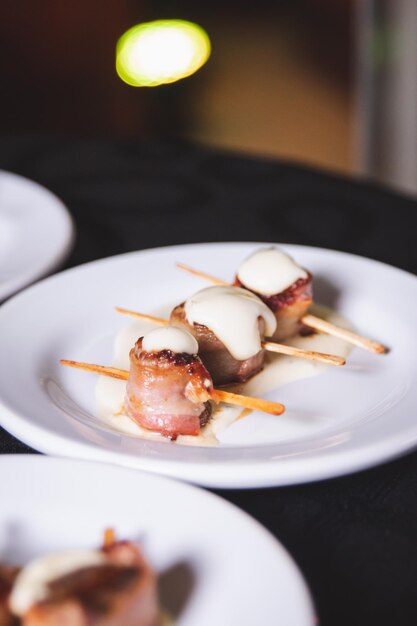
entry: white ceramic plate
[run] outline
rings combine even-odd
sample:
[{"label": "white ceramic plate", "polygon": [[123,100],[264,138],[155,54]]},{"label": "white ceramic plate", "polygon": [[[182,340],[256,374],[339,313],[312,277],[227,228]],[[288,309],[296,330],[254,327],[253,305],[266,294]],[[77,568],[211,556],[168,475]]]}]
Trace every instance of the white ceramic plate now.
[{"label": "white ceramic plate", "polygon": [[41,277],[49,273],[61,263],[69,251],[73,237],[73,227],[71,219],[63,203],[49,191],[35,182],[11,173],[0,171],[0,301]]},{"label": "white ceramic plate", "polygon": [[260,244],[237,244],[192,245],[144,251],[102,260],[67,271],[43,281],[15,297],[0,308],[0,423],[22,441],[46,453],[112,462],[177,477],[205,485],[223,487],[248,487],[280,485],[331,477],[374,465],[413,448],[417,443],[417,367],[415,310],[417,303],[417,279],[410,274],[374,261],[338,252],[299,246],[284,246],[300,263],[315,274],[316,300],[333,305],[364,334],[384,342],[393,349],[382,357],[355,348],[344,368],[329,367],[321,376],[295,382],[267,394],[268,398],[283,402],[288,409],[280,418],[257,413],[235,423],[224,432],[221,445],[215,448],[182,446],[168,442],[156,442],[123,435],[101,426],[96,417],[95,396],[96,376],[62,367],[57,362],[63,358],[107,364],[111,363],[115,333],[129,322],[112,310],[115,305],[151,312],[164,304],[180,302],[203,285],[201,281],[176,269],[173,264],[179,260],[228,279],[240,261]]},{"label": "white ceramic plate", "polygon": [[99,545],[105,527],[113,527],[120,538],[139,540],[151,564],[160,576],[159,590],[163,607],[175,620],[175,626],[218,626],[266,624],[270,625],[309,626],[313,624],[313,609],[308,590],[298,569],[284,548],[259,524],[246,514],[218,497],[191,486],[132,470],[77,461],[26,455],[0,457],[0,474],[11,478],[0,482],[0,559],[21,563],[49,551],[78,548],[93,548]]}]

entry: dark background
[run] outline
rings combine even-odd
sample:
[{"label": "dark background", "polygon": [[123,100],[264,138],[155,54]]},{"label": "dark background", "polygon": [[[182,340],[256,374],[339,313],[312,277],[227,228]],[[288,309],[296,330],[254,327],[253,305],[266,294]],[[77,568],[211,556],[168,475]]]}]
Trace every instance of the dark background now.
[{"label": "dark background", "polygon": [[[198,140],[213,145],[272,155],[283,155],[346,171],[355,170],[352,67],[354,54],[353,25],[354,19],[353,0],[292,0],[248,2],[169,1],[149,2],[145,0],[77,0],[67,3],[50,0],[22,0],[0,4],[0,71],[2,79],[2,96],[0,100],[0,134],[43,133],[71,136],[134,137],[173,136]],[[195,21],[206,29],[212,41],[212,55],[207,65],[192,77],[174,84],[153,88],[131,88],[119,79],[114,68],[116,40],[129,28],[137,23],[160,18],[180,18]]]}]

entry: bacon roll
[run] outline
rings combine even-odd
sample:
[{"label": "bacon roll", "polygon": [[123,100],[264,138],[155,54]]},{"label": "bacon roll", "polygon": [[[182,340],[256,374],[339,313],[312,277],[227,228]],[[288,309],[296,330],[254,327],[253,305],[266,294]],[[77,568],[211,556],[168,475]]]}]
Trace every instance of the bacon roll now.
[{"label": "bacon roll", "polygon": [[149,352],[143,349],[141,337],[130,352],[130,371],[126,391],[125,405],[128,416],[142,427],[175,440],[180,435],[198,435],[211,416],[212,408],[210,401],[210,393],[213,387],[212,378],[197,354],[178,353],[168,349]]},{"label": "bacon roll", "polygon": [[[0,626],[121,626],[159,626],[159,611],[157,593],[157,579],[138,547],[131,542],[123,541],[101,548],[105,556],[103,563],[74,570],[49,582],[47,596],[31,605],[23,614],[16,615],[4,601],[0,615]],[[0,581],[6,581],[9,597],[14,584],[19,584],[18,571],[2,566],[0,570]],[[13,580],[9,577],[13,571]]]}]

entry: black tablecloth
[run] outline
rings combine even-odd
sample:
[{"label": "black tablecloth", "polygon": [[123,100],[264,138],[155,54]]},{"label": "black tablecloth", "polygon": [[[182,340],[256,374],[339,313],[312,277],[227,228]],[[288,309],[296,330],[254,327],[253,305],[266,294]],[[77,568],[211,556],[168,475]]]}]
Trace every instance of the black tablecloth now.
[{"label": "black tablecloth", "polygon": [[[0,143],[0,167],[22,174],[47,186],[62,198],[73,214],[77,230],[77,240],[67,266],[123,252],[156,246],[191,242],[239,240],[291,242],[338,249],[367,256],[393,264],[413,272],[417,272],[417,202],[378,187],[287,164],[212,151],[180,143],[149,143],[35,138],[4,138]],[[310,585],[322,626],[390,626],[417,623],[417,453],[411,453],[403,458],[352,476],[286,488],[217,492],[255,517],[280,539],[297,561]],[[3,431],[0,435],[0,452],[27,452],[28,448]],[[256,576],[255,571],[241,574]]]}]

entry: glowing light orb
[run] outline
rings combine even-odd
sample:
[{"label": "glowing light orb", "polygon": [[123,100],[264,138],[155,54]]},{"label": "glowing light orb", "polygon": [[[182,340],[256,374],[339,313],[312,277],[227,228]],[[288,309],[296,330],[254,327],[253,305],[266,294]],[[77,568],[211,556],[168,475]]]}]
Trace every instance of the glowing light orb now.
[{"label": "glowing light orb", "polygon": [[194,73],[207,61],[210,55],[211,47],[208,35],[201,27],[194,23],[182,20],[159,20],[137,25],[131,28],[118,40],[116,50],[116,69],[120,79],[133,86],[145,86],[150,87],[177,81]]}]

